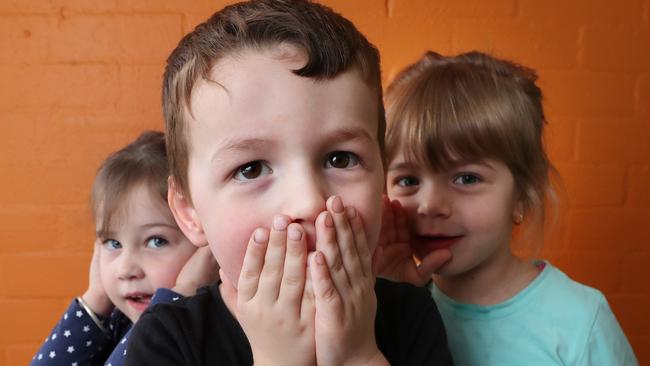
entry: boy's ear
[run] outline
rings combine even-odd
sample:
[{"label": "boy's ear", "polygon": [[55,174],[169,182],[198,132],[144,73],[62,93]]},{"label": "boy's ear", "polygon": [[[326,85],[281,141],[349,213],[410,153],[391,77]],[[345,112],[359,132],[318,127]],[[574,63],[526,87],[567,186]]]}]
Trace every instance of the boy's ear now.
[{"label": "boy's ear", "polygon": [[178,188],[172,176],[168,177],[168,203],[171,211],[180,229],[193,244],[198,247],[202,247],[208,244],[203,228],[196,214],[196,211],[193,206],[188,197],[181,192]]}]

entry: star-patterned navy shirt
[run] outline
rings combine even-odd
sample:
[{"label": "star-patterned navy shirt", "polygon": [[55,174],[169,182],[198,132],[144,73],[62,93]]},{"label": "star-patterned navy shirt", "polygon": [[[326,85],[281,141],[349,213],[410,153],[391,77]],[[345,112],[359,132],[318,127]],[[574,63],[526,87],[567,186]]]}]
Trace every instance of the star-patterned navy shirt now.
[{"label": "star-patterned navy shirt", "polygon": [[[75,298],[70,304],[60,320],[46,339],[31,361],[30,366],[71,366],[94,365],[123,366],[125,362],[127,340],[130,334],[132,322],[116,308],[109,317],[97,316],[108,333],[104,333]],[[183,296],[168,289],[157,289],[152,299],[150,306],[160,303],[170,303],[177,300]]]}]

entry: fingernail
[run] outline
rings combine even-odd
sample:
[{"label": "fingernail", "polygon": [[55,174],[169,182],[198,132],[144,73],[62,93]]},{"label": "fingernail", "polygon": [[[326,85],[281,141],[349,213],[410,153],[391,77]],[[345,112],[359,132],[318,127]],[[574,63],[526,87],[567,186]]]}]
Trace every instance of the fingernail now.
[{"label": "fingernail", "polygon": [[334,227],[334,223],[332,218],[330,214],[327,211],[325,214],[325,220],[324,218],[325,224],[326,226],[331,228]]},{"label": "fingernail", "polygon": [[298,241],[300,240],[302,236],[302,232],[297,228],[294,226],[292,225],[288,227],[288,235],[289,239],[294,241]]},{"label": "fingernail", "polygon": [[346,208],[346,212],[347,218],[351,220],[352,219],[356,217],[356,211],[354,207],[349,206],[347,207]]},{"label": "fingernail", "polygon": [[332,210],[337,213],[342,213],[344,208],[343,209],[343,204],[341,199],[339,196],[335,196],[332,202]]},{"label": "fingernail", "polygon": [[288,225],[288,220],[283,216],[278,216],[274,217],[273,225],[274,229],[278,231],[282,231],[286,229]]},{"label": "fingernail", "polygon": [[257,229],[254,234],[254,241],[259,244],[264,244],[268,239],[268,237],[265,231],[266,230],[258,229]]},{"label": "fingernail", "polygon": [[324,261],[323,254],[319,252],[318,251],[315,255],[315,260],[318,265],[323,265],[324,263]]}]

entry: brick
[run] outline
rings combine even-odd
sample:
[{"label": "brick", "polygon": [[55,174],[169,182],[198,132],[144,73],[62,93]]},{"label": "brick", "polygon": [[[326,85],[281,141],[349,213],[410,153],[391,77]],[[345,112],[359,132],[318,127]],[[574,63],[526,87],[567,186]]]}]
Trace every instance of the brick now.
[{"label": "brick", "polygon": [[410,16],[415,16],[414,21],[419,18],[425,18],[466,17],[489,18],[497,18],[499,17],[510,18],[515,16],[517,10],[517,4],[515,0],[498,0],[487,2],[479,0],[469,0],[461,2],[447,1],[407,0],[388,0],[388,13],[390,17],[403,15]]},{"label": "brick", "polygon": [[29,206],[25,207],[21,206],[14,207],[2,205],[0,209],[0,237],[2,237],[5,245],[0,246],[0,253],[20,253],[47,250],[57,246],[60,239],[58,223],[58,215],[55,209],[45,206]]},{"label": "brick", "polygon": [[120,69],[120,101],[118,107],[120,111],[134,113],[143,117],[143,124],[150,126],[155,122],[156,129],[160,130],[163,126],[162,108],[161,104],[162,84],[162,77],[164,70],[164,64],[148,66],[125,66]]},{"label": "brick", "polygon": [[206,18],[216,11],[226,6],[226,5],[238,2],[237,0],[230,0],[226,1],[222,0],[213,1],[197,0],[115,0],[119,9],[126,12],[143,12],[147,13],[154,12],[185,12],[190,11],[203,14]]},{"label": "brick", "polygon": [[650,294],[650,283],[647,279],[647,268],[645,267],[650,260],[650,253],[631,253],[629,254],[624,254],[622,260],[622,281],[621,292],[624,293]]},{"label": "brick", "polygon": [[5,255],[0,259],[4,276],[4,292],[7,296],[16,297],[58,297],[63,296],[72,297],[84,292],[88,284],[88,272],[89,264],[93,249],[90,245],[88,253],[79,253],[61,254],[57,252],[45,252],[38,254]]},{"label": "brick", "polygon": [[5,344],[12,342],[31,342],[40,344],[59,319],[70,299],[37,299],[39,300],[25,299],[16,300],[8,299],[0,299],[0,322],[3,326],[3,332],[0,332],[0,343]]},{"label": "brick", "polygon": [[117,74],[117,68],[109,65],[81,65],[52,65],[0,66],[0,78],[6,86],[11,84],[12,88],[0,88],[0,111],[23,109],[38,109],[50,107],[91,108],[104,108],[111,105],[115,105],[118,99],[119,86],[116,82]]},{"label": "brick", "polygon": [[636,165],[629,167],[627,172],[628,182],[628,188],[626,201],[629,206],[635,207],[650,208],[650,164],[646,165]]},{"label": "brick", "polygon": [[480,19],[462,19],[454,21],[453,32],[453,49],[455,53],[473,50],[483,50],[504,58],[513,60],[532,68],[557,69],[566,69],[575,67],[577,60],[576,46],[578,38],[578,25],[572,22],[552,20],[541,21],[523,20],[507,21],[485,17]]},{"label": "brick", "polygon": [[625,180],[625,169],[622,165],[608,164],[570,164],[562,163],[556,165],[567,191],[568,196],[572,207],[589,206],[620,205],[624,202]]},{"label": "brick", "polygon": [[635,253],[647,251],[647,244],[650,240],[650,233],[647,229],[650,210],[646,209],[620,208],[594,208],[592,209],[574,209],[568,216],[569,223],[567,237],[567,246],[572,249],[606,253],[614,255],[618,253]]},{"label": "brick", "polygon": [[634,122],[627,127],[630,131],[628,138],[626,149],[626,159],[628,163],[642,164],[646,164],[650,163],[650,144],[647,142],[650,141],[650,123]]},{"label": "brick", "polygon": [[52,16],[0,16],[0,50],[0,63],[26,63],[36,60],[47,60],[50,56],[50,33],[56,26],[56,18]]},{"label": "brick", "polygon": [[555,0],[542,1],[532,0],[519,0],[518,4],[519,16],[526,18],[555,18],[568,19],[578,23],[590,21],[595,23],[598,20],[634,22],[638,22],[641,17],[643,5],[641,0],[627,0],[624,2],[613,2],[606,0],[575,0],[571,1]]},{"label": "brick", "polygon": [[639,117],[643,118],[647,122],[646,126],[650,126],[650,75],[646,74],[641,76],[637,79],[635,101],[635,111]]},{"label": "brick", "polygon": [[546,102],[545,107],[549,115],[561,115],[565,117],[628,118],[634,114],[634,78],[628,75],[612,73],[598,72],[545,70],[538,70],[540,75],[539,84],[546,96]]},{"label": "brick", "polygon": [[574,158],[576,122],[572,119],[558,118],[557,119],[549,120],[547,125],[545,127],[545,148],[550,160],[555,164],[562,162],[568,162],[573,160]]},{"label": "brick", "polygon": [[616,118],[608,119],[594,119],[583,120],[578,123],[577,138],[577,158],[579,162],[598,163],[624,163],[627,159],[627,152],[631,136],[635,133],[626,122]]},{"label": "brick", "polygon": [[585,69],[600,71],[621,71],[636,72],[640,70],[650,70],[650,27],[646,24],[641,26],[637,23],[620,23],[598,22],[599,23],[586,25],[584,34],[583,53],[583,60],[582,64]]},{"label": "brick", "polygon": [[64,250],[74,252],[81,252],[91,250],[95,237],[95,226],[92,217],[91,209],[89,204],[73,205],[60,207],[58,210],[58,221],[61,239],[58,247]]},{"label": "brick", "polygon": [[610,305],[622,327],[628,336],[650,336],[650,317],[646,316],[650,307],[650,298],[649,294],[621,295],[616,294],[607,296]]},{"label": "brick", "polygon": [[640,365],[647,365],[650,360],[650,336],[628,336],[628,340],[629,340],[634,352]]},{"label": "brick", "polygon": [[614,253],[593,253],[589,251],[570,251],[570,264],[561,269],[570,277],[576,281],[598,289],[605,293],[614,293],[620,291],[621,285],[621,262],[620,257]]},{"label": "brick", "polygon": [[[29,363],[34,355],[40,344],[34,343],[30,345],[11,345],[6,347],[5,354],[5,365],[25,365]],[[45,337],[45,332],[43,336],[40,340],[41,342]]]}]

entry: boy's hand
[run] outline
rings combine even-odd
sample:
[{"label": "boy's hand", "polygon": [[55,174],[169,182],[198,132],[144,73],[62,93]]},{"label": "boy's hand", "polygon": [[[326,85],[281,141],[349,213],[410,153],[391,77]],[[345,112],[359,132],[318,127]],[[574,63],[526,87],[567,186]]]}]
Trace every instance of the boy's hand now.
[{"label": "boy's hand", "polygon": [[419,265],[415,262],[412,249],[406,215],[399,201],[391,201],[384,195],[382,206],[383,211],[382,218],[382,225],[378,247],[373,258],[373,271],[378,276],[401,282],[406,282],[418,286],[423,286],[430,280],[435,271],[451,258],[451,252],[446,249],[435,250],[422,259]]},{"label": "boy's hand", "polygon": [[219,278],[219,266],[214,256],[208,246],[198,248],[186,263],[178,274],[175,286],[171,290],[184,296],[191,296],[195,294],[197,289],[210,284]]},{"label": "boy's hand", "polygon": [[250,239],[239,278],[236,315],[250,343],[255,365],[315,365],[316,361],[314,334],[314,311],[313,297],[305,295],[306,267],[307,248],[305,235],[302,226],[296,223],[289,224],[289,219],[284,216],[276,216],[270,233],[265,229],[257,229]]},{"label": "boy's hand", "polygon": [[82,298],[96,315],[109,316],[114,307],[114,306],[106,293],[101,281],[100,274],[100,259],[99,257],[102,243],[101,243],[100,239],[96,239],[94,243],[93,255],[91,261],[89,271],[89,285],[87,290],[82,296]]},{"label": "boy's hand", "polygon": [[345,208],[340,197],[330,197],[327,203],[328,211],[321,213],[316,221],[316,251],[310,258],[310,270],[316,305],[315,331],[317,364],[321,366],[325,365],[368,364],[377,362],[386,363],[384,356],[380,352],[376,343],[374,328],[377,302],[374,290],[375,279],[372,272],[370,255],[361,219],[353,207]]}]

